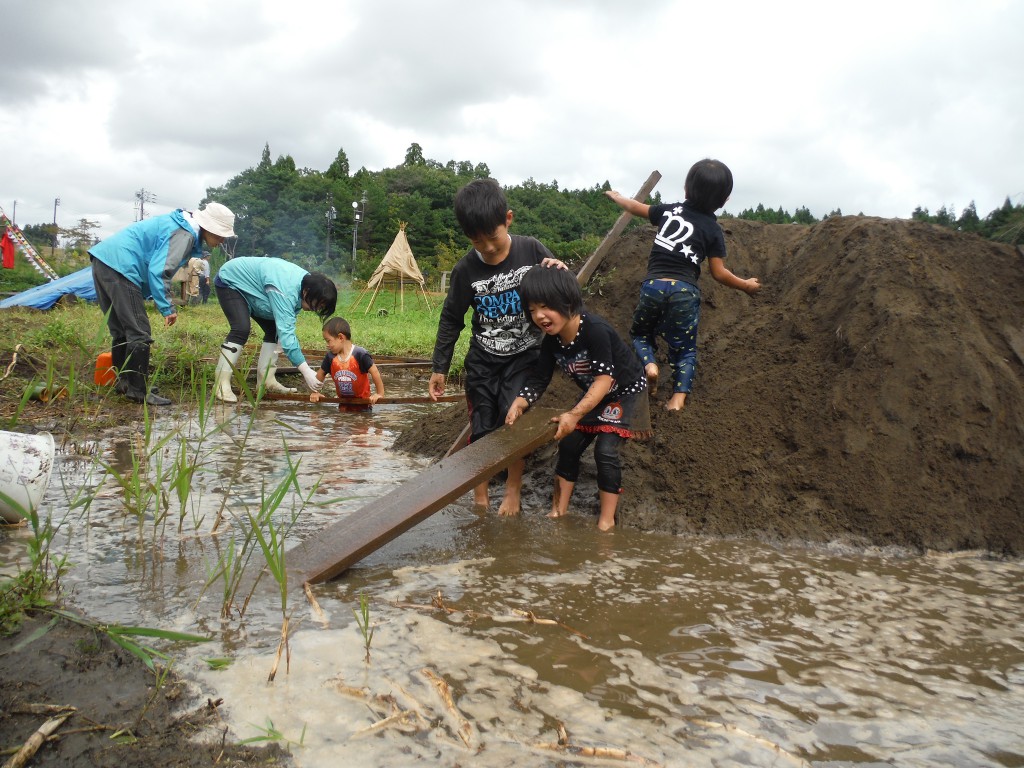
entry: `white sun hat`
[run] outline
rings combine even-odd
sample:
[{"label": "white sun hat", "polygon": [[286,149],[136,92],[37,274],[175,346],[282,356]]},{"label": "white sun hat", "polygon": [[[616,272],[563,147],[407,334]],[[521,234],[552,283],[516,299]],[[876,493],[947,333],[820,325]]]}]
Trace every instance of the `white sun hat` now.
[{"label": "white sun hat", "polygon": [[215,235],[225,238],[235,237],[233,228],[235,216],[231,210],[222,204],[211,202],[203,210],[197,211],[193,214],[194,220],[205,230]]}]

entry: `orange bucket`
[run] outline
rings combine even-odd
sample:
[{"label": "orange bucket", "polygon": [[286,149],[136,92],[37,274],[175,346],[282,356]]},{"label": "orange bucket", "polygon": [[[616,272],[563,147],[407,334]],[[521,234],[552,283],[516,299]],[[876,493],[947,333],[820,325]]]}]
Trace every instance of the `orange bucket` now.
[{"label": "orange bucket", "polygon": [[108,351],[99,354],[96,360],[94,379],[96,385],[101,386],[111,386],[116,382],[117,376],[112,364],[112,354]]}]

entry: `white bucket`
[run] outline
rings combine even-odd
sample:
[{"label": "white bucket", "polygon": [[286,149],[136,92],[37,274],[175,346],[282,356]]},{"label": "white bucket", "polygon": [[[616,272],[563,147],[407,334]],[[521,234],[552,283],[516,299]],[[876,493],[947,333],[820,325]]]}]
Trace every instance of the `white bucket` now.
[{"label": "white bucket", "polygon": [[48,487],[53,467],[55,448],[53,436],[49,433],[33,435],[4,431],[0,431],[0,518],[9,523],[16,523],[26,518],[31,510],[37,509]]}]

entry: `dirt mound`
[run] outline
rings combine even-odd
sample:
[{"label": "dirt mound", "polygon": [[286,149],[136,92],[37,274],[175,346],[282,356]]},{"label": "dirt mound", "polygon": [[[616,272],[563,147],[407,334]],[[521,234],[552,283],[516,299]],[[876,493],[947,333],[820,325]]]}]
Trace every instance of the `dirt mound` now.
[{"label": "dirt mound", "polygon": [[[751,535],[773,540],[841,541],[945,550],[983,548],[1001,554],[1024,555],[1024,259],[1013,248],[923,223],[866,217],[834,217],[810,228],[724,219],[730,266],[738,275],[759,275],[765,287],[755,298],[724,288],[704,275],[697,378],[684,413],[670,414],[658,407],[668,396],[664,386],[654,402],[655,439],[623,450],[625,491],[620,506],[620,524],[643,529],[716,535]],[[588,308],[606,317],[626,336],[654,231],[647,225],[626,231],[591,281]],[[466,421],[460,405],[407,431],[396,444],[397,449],[430,455],[446,450]],[[551,488],[551,450],[537,453],[528,464],[527,487]],[[586,510],[596,498],[593,475],[582,475],[573,507]],[[572,386],[558,381],[543,404],[567,407],[576,396]]]}]

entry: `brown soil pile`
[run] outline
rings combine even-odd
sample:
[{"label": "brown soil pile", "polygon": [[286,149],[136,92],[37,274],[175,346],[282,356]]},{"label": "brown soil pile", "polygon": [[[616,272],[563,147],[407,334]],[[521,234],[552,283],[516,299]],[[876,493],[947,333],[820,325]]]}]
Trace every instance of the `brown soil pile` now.
[{"label": "brown soil pile", "polygon": [[[835,217],[811,227],[724,220],[731,270],[742,276],[759,276],[765,286],[755,298],[723,287],[704,274],[697,377],[685,411],[670,415],[660,407],[670,394],[664,385],[651,404],[656,436],[646,443],[630,443],[623,451],[625,492],[620,503],[620,524],[647,530],[783,540],[827,541],[946,550],[983,548],[999,554],[1024,555],[1024,258],[1014,248],[918,222],[867,217]],[[648,225],[630,228],[617,242],[589,285],[588,305],[626,335],[655,230]],[[407,430],[395,448],[429,456],[445,452],[465,424],[465,407],[458,405]],[[523,498],[527,515],[548,510],[554,452],[546,448],[530,458],[524,488],[536,489]],[[596,506],[596,489],[589,455],[571,507],[577,514]],[[555,381],[542,404],[568,408],[579,392],[565,381]]]}]

